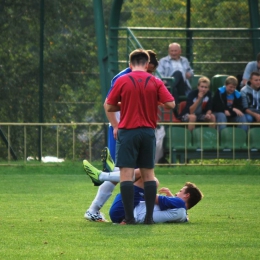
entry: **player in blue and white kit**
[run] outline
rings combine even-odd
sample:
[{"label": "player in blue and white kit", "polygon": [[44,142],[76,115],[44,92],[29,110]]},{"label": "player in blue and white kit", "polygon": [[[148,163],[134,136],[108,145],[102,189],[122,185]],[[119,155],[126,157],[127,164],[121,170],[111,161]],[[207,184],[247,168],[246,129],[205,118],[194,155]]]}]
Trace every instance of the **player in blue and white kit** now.
[{"label": "player in blue and white kit", "polygon": [[[108,148],[110,152],[111,158],[112,156],[113,161],[115,161],[116,145],[116,140],[114,137],[114,128],[117,128],[120,118],[120,112],[118,111],[119,112],[109,113],[106,112],[106,115],[109,121],[108,140]],[[113,88],[116,80],[123,75],[127,74],[131,72],[131,70],[129,67],[120,72],[113,78],[111,82],[111,86],[109,91],[107,95],[107,97]],[[107,98],[106,99],[104,103],[104,108],[106,105]],[[104,168],[103,170],[105,170]]]},{"label": "player in blue and white kit", "polygon": [[[186,182],[183,188],[177,193],[173,197],[173,195],[168,188],[161,188],[159,191],[160,194],[165,192],[166,196],[162,195],[157,195],[155,204],[153,212],[153,221],[156,223],[179,223],[188,221],[187,210],[191,208],[199,202],[203,198],[203,194],[201,192],[194,183]],[[143,195],[144,193],[143,186],[143,182],[141,178],[134,183],[134,189],[135,193],[134,202],[134,216],[136,223],[144,223],[146,212],[146,207]],[[110,209],[109,214],[112,222],[117,223],[125,224],[124,219],[124,209],[121,197],[121,194],[118,194],[115,199]]]},{"label": "player in blue and white kit", "polygon": [[[186,182],[183,188],[174,196],[168,188],[161,188],[159,191],[160,194],[164,194],[167,196],[157,195],[156,200],[155,206],[153,212],[153,219],[155,223],[175,222],[184,222],[188,221],[187,214],[187,210],[191,208],[197,204],[203,197],[202,192],[197,188],[195,184],[188,182]],[[136,223],[143,223],[146,213],[146,207],[144,199],[144,195],[143,182],[140,176],[139,168],[135,170],[136,179],[134,183],[134,215]],[[92,180],[96,181],[105,182],[119,182],[120,178],[120,171],[108,172],[104,172],[98,169],[91,165],[88,161],[84,160],[84,168],[86,172]],[[124,218],[125,214],[121,194],[117,194],[113,202],[109,212],[110,217],[112,222],[124,224]],[[88,220],[104,222],[105,220],[103,216],[99,219],[91,219],[87,218]],[[159,182],[156,177],[157,187],[159,186]]]}]

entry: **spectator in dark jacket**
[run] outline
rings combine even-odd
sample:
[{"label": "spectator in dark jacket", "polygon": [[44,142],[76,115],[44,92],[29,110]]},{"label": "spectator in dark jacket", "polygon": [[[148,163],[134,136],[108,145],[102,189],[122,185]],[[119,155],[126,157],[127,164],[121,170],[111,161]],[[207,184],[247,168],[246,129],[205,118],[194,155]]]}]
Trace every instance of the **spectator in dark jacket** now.
[{"label": "spectator in dark jacket", "polygon": [[[182,122],[216,122],[215,117],[213,113],[212,112],[212,95],[210,91],[209,92],[210,80],[206,77],[201,77],[198,82],[198,88],[195,90],[193,90],[188,94],[187,101],[186,105],[179,117]],[[189,130],[193,130],[196,126],[191,124],[187,126]],[[209,126],[215,128],[215,124],[213,124]]]},{"label": "spectator in dark jacket", "polygon": [[[236,88],[238,82],[235,76],[228,76],[225,82],[225,85],[217,89],[213,98],[213,105],[212,109],[216,117],[216,121],[219,123],[233,122],[240,123],[247,123],[246,118],[242,111],[243,111],[242,100],[240,92],[237,91]],[[241,125],[237,126],[247,131],[248,126],[245,124]],[[226,127],[225,123],[218,126],[219,131]]]}]

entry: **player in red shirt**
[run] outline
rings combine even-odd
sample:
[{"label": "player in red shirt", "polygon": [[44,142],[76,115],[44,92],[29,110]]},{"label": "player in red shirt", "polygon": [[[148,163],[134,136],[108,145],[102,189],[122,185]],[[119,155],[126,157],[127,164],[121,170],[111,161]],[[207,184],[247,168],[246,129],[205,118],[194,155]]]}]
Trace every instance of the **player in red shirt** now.
[{"label": "player in red shirt", "polygon": [[146,72],[149,64],[149,55],[144,49],[138,49],[129,54],[131,72],[117,79],[114,86],[107,99],[107,104],[106,108],[107,112],[115,112],[120,110],[120,121],[116,135],[117,139],[116,152],[116,166],[120,167],[120,187],[125,213],[125,221],[122,223],[131,224],[135,223],[133,212],[134,188],[132,183],[135,168],[140,168],[141,173],[144,183],[144,189],[146,205],[146,215],[144,223],[149,224],[153,223],[152,217],[156,194],[156,184],[154,180],[155,135],[155,130],[157,118],[157,112],[158,102],[163,103],[165,107],[170,109],[175,107],[174,99],[162,82],[150,74]]}]

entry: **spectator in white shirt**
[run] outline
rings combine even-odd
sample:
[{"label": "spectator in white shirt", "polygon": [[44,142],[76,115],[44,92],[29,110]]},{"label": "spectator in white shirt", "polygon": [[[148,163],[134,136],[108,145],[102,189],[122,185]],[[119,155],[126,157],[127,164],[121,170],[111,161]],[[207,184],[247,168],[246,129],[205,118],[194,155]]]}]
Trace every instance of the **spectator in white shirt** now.
[{"label": "spectator in white shirt", "polygon": [[175,81],[172,90],[172,95],[174,96],[176,104],[177,103],[179,103],[179,96],[187,96],[191,90],[191,86],[189,80],[194,74],[189,62],[187,58],[182,56],[181,55],[181,48],[180,44],[176,43],[172,43],[169,45],[168,52],[168,56],[164,57],[159,60],[159,65],[157,69],[157,70],[163,78],[164,77],[174,77]]}]

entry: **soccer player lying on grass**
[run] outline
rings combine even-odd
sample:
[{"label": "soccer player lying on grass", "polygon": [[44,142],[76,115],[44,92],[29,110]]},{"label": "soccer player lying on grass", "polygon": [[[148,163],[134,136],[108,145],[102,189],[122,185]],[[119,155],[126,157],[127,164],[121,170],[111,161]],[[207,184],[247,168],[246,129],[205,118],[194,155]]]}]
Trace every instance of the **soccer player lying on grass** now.
[{"label": "soccer player lying on grass", "polygon": [[[174,196],[168,188],[161,188],[159,191],[160,194],[165,192],[166,196],[157,194],[155,204],[153,211],[153,219],[154,223],[179,223],[188,221],[187,210],[191,208],[195,205],[202,199],[203,195],[199,189],[198,189],[194,183],[186,182],[183,188]],[[144,223],[145,218],[146,214],[146,207],[144,199],[144,195],[143,182],[141,178],[134,182],[134,205],[135,203],[134,212],[135,223]],[[124,219],[125,214],[121,194],[117,194],[117,195],[110,209],[109,214],[111,219],[113,223],[125,224]],[[159,183],[156,177],[155,178],[158,185]]]},{"label": "soccer player lying on grass", "polygon": [[[101,159],[103,164],[103,172],[97,178],[97,175],[102,171],[96,170],[93,175],[92,171],[89,175],[93,182],[95,186],[99,186],[97,193],[89,208],[86,211],[84,215],[85,218],[91,221],[100,221],[98,222],[106,221],[104,217],[100,212],[100,210],[106,202],[110,197],[115,187],[120,181],[119,175],[120,169],[117,167],[115,167],[115,164],[108,148],[109,147],[105,147],[102,151],[101,155]],[[136,180],[141,177],[140,169],[135,169],[135,178]],[[88,175],[85,165],[85,161],[83,161],[83,166]],[[109,177],[107,176],[109,172]]]},{"label": "soccer player lying on grass", "polygon": [[[155,205],[153,212],[153,219],[155,223],[175,222],[184,222],[188,221],[187,215],[186,211],[196,205],[204,196],[194,183],[187,182],[181,190],[173,196],[172,192],[167,188],[161,188],[158,193],[163,193],[167,196],[157,195]],[[136,223],[143,223],[146,213],[146,208],[144,199],[144,195],[143,182],[141,178],[136,176],[140,176],[139,169],[134,170],[136,174],[134,185],[134,215]],[[120,172],[103,172],[99,170],[93,166],[85,159],[83,162],[84,169],[89,176],[93,182],[102,181],[110,181],[110,180],[119,182],[120,178]],[[110,209],[109,214],[112,222],[124,224],[124,209],[121,197],[121,194],[117,194],[113,203]],[[85,218],[95,221],[106,222],[105,218],[99,213],[102,218],[100,219],[90,219],[85,213]],[[160,184],[156,177],[157,186]]]},{"label": "soccer player lying on grass", "polygon": [[[99,186],[97,193],[94,199],[89,207],[86,211],[84,215],[85,218],[91,221],[100,221],[98,222],[106,221],[102,214],[100,214],[100,210],[106,202],[110,197],[115,187],[120,181],[118,173],[120,172],[119,168],[115,166],[113,159],[107,146],[102,151],[101,158],[103,165],[103,172],[97,178],[97,176],[101,171],[97,170],[93,175],[92,171],[89,175],[93,182],[95,186]],[[135,169],[135,178],[136,180],[141,177],[140,169]],[[85,163],[84,159],[83,164],[84,168],[88,175],[88,170],[86,170]],[[109,174],[109,180],[108,177],[108,172]]]}]

